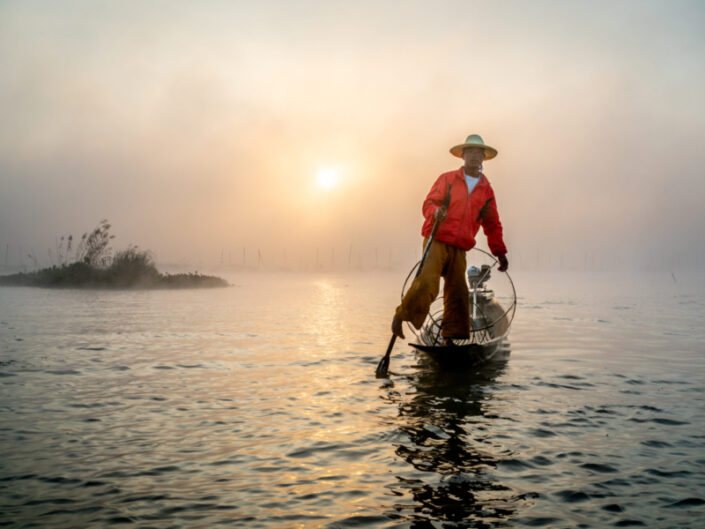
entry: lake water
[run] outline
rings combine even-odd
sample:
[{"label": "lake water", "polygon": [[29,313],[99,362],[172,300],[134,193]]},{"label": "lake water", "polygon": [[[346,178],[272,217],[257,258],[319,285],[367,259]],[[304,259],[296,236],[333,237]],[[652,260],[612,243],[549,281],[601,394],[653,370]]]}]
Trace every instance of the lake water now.
[{"label": "lake water", "polygon": [[507,348],[508,360],[467,372],[442,372],[421,361],[404,342],[395,346],[389,379],[375,379],[374,370],[389,341],[389,323],[404,273],[367,275],[292,275],[252,274],[229,277],[234,286],[216,290],[122,292],[0,288],[0,527],[84,527],[116,525],[142,527],[410,527],[705,527],[705,293],[701,276],[688,282],[668,274],[637,282],[605,276],[515,274],[520,301]]}]

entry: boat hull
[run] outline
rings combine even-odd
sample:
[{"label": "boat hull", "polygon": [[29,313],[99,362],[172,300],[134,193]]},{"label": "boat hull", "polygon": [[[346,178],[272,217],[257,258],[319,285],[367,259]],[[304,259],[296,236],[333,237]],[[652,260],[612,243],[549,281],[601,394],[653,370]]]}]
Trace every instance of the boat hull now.
[{"label": "boat hull", "polygon": [[408,344],[422,353],[441,366],[455,367],[460,366],[471,366],[491,361],[496,357],[502,340],[495,340],[491,342],[483,344],[474,344],[447,346],[433,346],[417,343]]}]

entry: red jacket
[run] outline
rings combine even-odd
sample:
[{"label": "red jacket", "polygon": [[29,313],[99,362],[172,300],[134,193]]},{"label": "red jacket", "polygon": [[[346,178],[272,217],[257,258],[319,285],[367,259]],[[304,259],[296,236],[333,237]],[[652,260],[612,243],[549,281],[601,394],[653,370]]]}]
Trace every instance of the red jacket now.
[{"label": "red jacket", "polygon": [[457,170],[444,173],[435,182],[423,204],[422,210],[425,220],[422,230],[423,237],[429,237],[435,221],[434,214],[443,201],[449,184],[451,184],[451,199],[447,217],[440,225],[436,234],[436,240],[468,251],[476,245],[475,237],[481,225],[488,240],[488,244],[492,254],[496,256],[506,254],[507,250],[502,238],[502,228],[497,209],[494,193],[487,178],[482,174],[473,191],[468,196],[463,167]]}]

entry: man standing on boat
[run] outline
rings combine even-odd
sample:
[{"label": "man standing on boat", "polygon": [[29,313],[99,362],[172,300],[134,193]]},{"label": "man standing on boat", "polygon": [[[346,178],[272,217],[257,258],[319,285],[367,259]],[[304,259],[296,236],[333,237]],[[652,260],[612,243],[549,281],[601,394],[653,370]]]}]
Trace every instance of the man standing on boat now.
[{"label": "man standing on boat", "polygon": [[[464,142],[449,149],[451,154],[464,160],[464,165],[456,170],[440,174],[424,201],[422,210],[425,220],[422,229],[425,247],[437,218],[440,223],[426,260],[420,273],[413,282],[396,311],[392,324],[393,335],[403,338],[402,323],[409,320],[416,329],[420,329],[439,290],[440,277],[444,277],[444,305],[441,334],[444,339],[444,345],[453,345],[453,339],[468,339],[470,334],[469,293],[465,277],[466,271],[466,253],[476,245],[475,237],[481,225],[487,238],[490,251],[499,261],[499,272],[508,270],[507,250],[502,238],[502,228],[492,187],[482,171],[482,162],[496,157],[497,150],[485,144],[479,135],[471,133]],[[442,203],[450,191],[450,201],[447,209]]]}]

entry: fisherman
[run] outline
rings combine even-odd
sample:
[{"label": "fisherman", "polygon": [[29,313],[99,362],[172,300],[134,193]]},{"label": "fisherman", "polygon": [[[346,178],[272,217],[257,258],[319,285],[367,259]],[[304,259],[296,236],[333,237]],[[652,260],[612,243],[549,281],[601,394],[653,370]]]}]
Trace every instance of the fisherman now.
[{"label": "fisherman", "polygon": [[[487,178],[482,172],[482,162],[496,157],[497,150],[485,144],[478,134],[470,134],[463,144],[456,145],[449,150],[451,154],[464,160],[464,165],[456,170],[441,174],[432,187],[423,204],[422,210],[425,220],[422,229],[425,247],[437,218],[440,224],[420,274],[413,282],[397,308],[392,323],[392,333],[404,339],[402,327],[403,321],[410,321],[416,329],[420,329],[439,290],[440,277],[444,277],[443,312],[441,335],[444,345],[454,345],[453,339],[468,339],[470,334],[469,293],[465,277],[466,269],[466,253],[476,245],[475,237],[481,225],[487,238],[490,251],[499,261],[498,271],[508,270],[507,250],[502,238],[502,227],[499,217],[493,190]],[[443,204],[444,198],[450,190],[450,202],[447,209]]]}]

